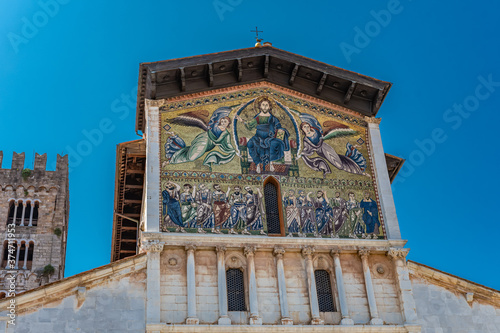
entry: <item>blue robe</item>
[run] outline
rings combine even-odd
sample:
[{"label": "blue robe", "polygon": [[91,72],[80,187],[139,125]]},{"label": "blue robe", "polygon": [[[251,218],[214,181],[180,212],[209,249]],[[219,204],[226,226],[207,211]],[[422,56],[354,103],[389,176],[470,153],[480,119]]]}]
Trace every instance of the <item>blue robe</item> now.
[{"label": "blue robe", "polygon": [[331,226],[330,221],[333,215],[333,211],[326,199],[317,199],[315,202],[315,208],[317,227],[318,233],[327,235],[331,234],[332,230],[332,224]]},{"label": "blue robe", "polygon": [[[246,125],[249,130],[256,126],[256,133],[249,141],[247,145],[250,155],[255,164],[261,164],[265,165],[277,160],[284,158],[284,151],[288,151],[290,148],[288,139],[289,133],[286,129],[281,126],[279,119],[269,113],[269,117],[255,116],[253,121]],[[279,128],[284,132],[283,140],[276,137]]]},{"label": "blue robe", "polygon": [[[364,201],[367,199],[363,199],[360,203],[360,208],[364,208],[363,219],[366,226],[366,233],[372,233],[379,234],[378,228],[380,224],[378,216],[378,210],[376,202],[370,198],[369,201]],[[372,212],[371,216],[368,212]]]},{"label": "blue robe", "polygon": [[184,228],[184,224],[182,218],[181,207],[179,201],[173,196],[166,190],[162,191],[163,201],[163,215],[167,215],[174,224]]}]

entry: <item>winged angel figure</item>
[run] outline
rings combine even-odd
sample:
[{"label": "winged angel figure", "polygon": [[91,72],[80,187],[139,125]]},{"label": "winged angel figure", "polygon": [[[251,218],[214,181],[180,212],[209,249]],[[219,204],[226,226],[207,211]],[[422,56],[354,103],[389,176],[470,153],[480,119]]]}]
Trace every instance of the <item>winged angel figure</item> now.
[{"label": "winged angel figure", "polygon": [[[304,135],[303,143],[304,147],[301,153],[301,157],[307,166],[316,171],[322,171],[324,176],[332,172],[329,163],[338,169],[355,174],[370,176],[366,171],[366,160],[356,147],[347,142],[345,155],[340,155],[324,140],[346,136],[356,135],[357,132],[345,125],[334,121],[325,121],[322,126],[314,116],[304,113],[300,113],[299,117],[301,121],[300,128]],[[314,152],[318,155],[313,157]]]},{"label": "winged angel figure", "polygon": [[[203,161],[203,165],[209,166],[229,163],[234,157],[236,153],[230,142],[231,137],[228,129],[230,122],[229,115],[231,111],[231,107],[221,107],[214,111],[210,119],[208,111],[204,110],[184,113],[169,121],[170,123],[188,127],[198,127],[204,131],[197,135],[192,141],[190,146],[187,146],[183,139],[173,132],[167,132],[171,136],[166,140],[165,148],[166,164],[177,164],[189,162],[193,162],[208,152]],[[218,147],[219,151],[213,149]]]}]

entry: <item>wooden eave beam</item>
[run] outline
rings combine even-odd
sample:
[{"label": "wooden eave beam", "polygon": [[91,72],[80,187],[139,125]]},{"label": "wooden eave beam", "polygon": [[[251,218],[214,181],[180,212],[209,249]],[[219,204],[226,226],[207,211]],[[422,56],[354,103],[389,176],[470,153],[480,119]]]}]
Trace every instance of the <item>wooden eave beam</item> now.
[{"label": "wooden eave beam", "polygon": [[151,73],[150,71],[151,83],[151,99],[155,99],[156,98],[157,80],[157,73],[153,71]]},{"label": "wooden eave beam", "polygon": [[316,90],[316,94],[320,95],[323,89],[325,81],[326,81],[328,75],[325,73],[324,72],[319,82]]},{"label": "wooden eave beam", "polygon": [[350,86],[347,91],[344,97],[344,104],[348,104],[356,87],[357,83],[358,82],[352,81]]},{"label": "wooden eave beam", "polygon": [[269,65],[270,59],[269,55],[265,55],[264,69],[264,73],[263,74],[264,78],[267,78],[269,74]]},{"label": "wooden eave beam", "polygon": [[179,70],[179,75],[180,87],[182,92],[186,91],[186,83],[185,72],[184,67],[180,67]]},{"label": "wooden eave beam", "polygon": [[214,83],[213,66],[212,62],[207,64],[208,72],[208,81],[209,87],[213,87]]},{"label": "wooden eave beam", "polygon": [[299,67],[300,66],[296,63],[291,73],[289,80],[289,85],[293,86],[295,80]]},{"label": "wooden eave beam", "polygon": [[237,58],[235,64],[235,69],[237,77],[237,81],[240,82],[242,81],[243,77],[243,73],[242,62],[241,58]]},{"label": "wooden eave beam", "polygon": [[372,113],[374,113],[374,114],[378,111],[381,106],[384,95],[384,90],[380,89],[377,92],[372,109]]}]

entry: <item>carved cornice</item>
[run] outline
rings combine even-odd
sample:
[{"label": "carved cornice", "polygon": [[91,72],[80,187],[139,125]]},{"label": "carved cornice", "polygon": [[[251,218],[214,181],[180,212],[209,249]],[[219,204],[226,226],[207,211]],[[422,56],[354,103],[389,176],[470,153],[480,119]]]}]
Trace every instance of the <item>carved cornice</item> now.
[{"label": "carved cornice", "polygon": [[405,248],[390,248],[387,254],[391,259],[395,260],[400,259],[404,261],[409,251],[409,249]]},{"label": "carved cornice", "polygon": [[371,117],[365,116],[364,119],[367,123],[375,124],[379,125],[382,119],[382,118]]},{"label": "carved cornice", "polygon": [[282,259],[284,257],[285,249],[282,247],[275,247],[273,250],[273,255],[277,257],[275,258]]},{"label": "carved cornice", "polygon": [[162,252],[164,247],[165,243],[158,240],[148,240],[150,241],[146,241],[142,244],[142,248],[148,252]]},{"label": "carved cornice", "polygon": [[256,250],[256,246],[246,246],[244,249],[244,255],[247,257],[251,255],[254,255]]}]

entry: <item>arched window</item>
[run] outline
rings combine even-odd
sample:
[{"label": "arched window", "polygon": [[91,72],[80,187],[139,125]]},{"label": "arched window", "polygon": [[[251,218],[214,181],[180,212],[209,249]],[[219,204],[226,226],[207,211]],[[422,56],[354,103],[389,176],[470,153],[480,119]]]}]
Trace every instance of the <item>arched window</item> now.
[{"label": "arched window", "polygon": [[15,206],[15,201],[13,200],[11,200],[9,204],[8,216],[7,223],[8,224],[10,224],[14,222]]},{"label": "arched window", "polygon": [[33,259],[34,247],[34,242],[32,241],[30,241],[29,244],[27,258],[27,263],[26,265],[28,270],[31,270],[32,266]]},{"label": "arched window", "polygon": [[319,307],[320,312],[335,312],[330,276],[329,272],[325,270],[315,270],[315,278],[317,294]]},{"label": "arched window", "polygon": [[21,223],[22,216],[23,212],[24,205],[22,200],[20,200],[19,202],[18,200],[18,205],[16,213],[16,225],[20,225]]},{"label": "arched window", "polygon": [[31,213],[31,202],[28,201],[25,208],[24,223],[25,226],[28,226],[29,224]]},{"label": "arched window", "polygon": [[228,311],[246,311],[245,291],[244,286],[244,280],[243,271],[239,269],[228,269],[226,272],[227,289],[228,307]]},{"label": "arched window", "polygon": [[32,221],[32,226],[37,226],[39,211],[39,202],[37,201],[35,201],[34,205]]},{"label": "arched window", "polygon": [[269,177],[266,181],[264,185],[264,195],[266,215],[267,226],[267,230],[269,235],[280,235],[284,236],[284,230],[282,220],[282,206],[281,197],[279,189],[279,183],[273,177]]}]

